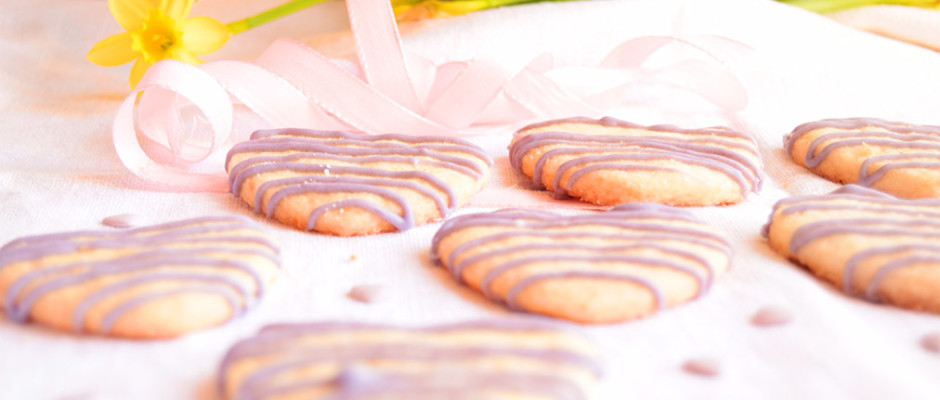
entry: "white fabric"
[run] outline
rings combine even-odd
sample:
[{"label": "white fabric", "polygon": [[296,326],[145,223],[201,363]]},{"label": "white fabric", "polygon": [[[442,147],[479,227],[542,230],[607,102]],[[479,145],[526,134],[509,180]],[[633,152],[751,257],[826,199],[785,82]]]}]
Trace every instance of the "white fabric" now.
[{"label": "white fabric", "polygon": [[[729,64],[750,89],[751,105],[738,115],[720,115],[693,101],[665,102],[640,88],[613,116],[641,123],[671,123],[683,126],[727,124],[756,136],[767,168],[764,191],[735,206],[690,210],[724,230],[737,246],[733,267],[704,299],[638,321],[608,326],[575,328],[596,339],[606,357],[608,372],[594,397],[607,400],[644,399],[940,398],[940,356],[923,351],[918,345],[921,335],[940,329],[940,316],[902,310],[850,298],[772,252],[758,233],[775,201],[791,194],[824,193],[837,186],[794,166],[781,149],[782,136],[799,123],[822,118],[864,116],[940,125],[936,96],[940,91],[940,53],[856,31],[823,17],[767,0],[666,1],[640,0],[533,4],[404,26],[405,49],[439,61],[468,58],[491,45],[508,51],[521,46],[552,51],[561,65],[594,65],[619,42],[634,36],[656,34],[721,34],[755,47],[758,55]],[[74,336],[0,319],[0,399],[213,399],[216,368],[227,347],[268,323],[336,319],[419,325],[509,315],[456,282],[426,260],[429,243],[439,223],[400,233],[358,238],[338,238],[300,232],[255,217],[282,245],[284,274],[257,309],[235,322],[173,340],[148,342]],[[85,62],[84,55],[96,41],[120,30],[101,1],[39,1],[0,4],[0,244],[24,235],[98,227],[103,217],[136,212],[152,223],[215,214],[251,215],[249,209],[228,194],[156,193],[122,168],[109,141],[113,113],[127,91],[128,66],[106,69]],[[345,29],[342,3],[331,2],[233,38],[223,50],[207,58],[253,59],[276,36],[298,37],[334,54],[349,53],[349,35],[338,33],[316,39],[315,34]],[[194,12],[230,21],[278,2],[203,0]],[[510,131],[504,128],[501,135],[476,139],[498,159],[493,187],[511,187],[517,180],[505,161]],[[771,304],[786,306],[796,314],[792,325],[755,329],[747,320],[759,307]],[[720,377],[709,379],[686,374],[679,367],[686,359],[702,356],[718,358],[723,368]],[[387,289],[381,302],[363,305],[345,298],[346,291],[358,284],[382,284]]]}]

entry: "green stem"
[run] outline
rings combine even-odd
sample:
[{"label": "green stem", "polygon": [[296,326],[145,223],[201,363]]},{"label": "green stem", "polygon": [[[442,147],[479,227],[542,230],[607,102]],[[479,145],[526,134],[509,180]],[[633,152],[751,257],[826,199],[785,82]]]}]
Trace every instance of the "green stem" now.
[{"label": "green stem", "polygon": [[326,0],[294,0],[274,8],[247,18],[229,23],[227,27],[232,34],[237,34],[264,24],[309,7],[325,2]]},{"label": "green stem", "polygon": [[778,0],[778,1],[819,13],[825,13],[834,12],[859,7],[877,5],[901,5],[925,8],[937,8],[940,1],[936,0]]}]

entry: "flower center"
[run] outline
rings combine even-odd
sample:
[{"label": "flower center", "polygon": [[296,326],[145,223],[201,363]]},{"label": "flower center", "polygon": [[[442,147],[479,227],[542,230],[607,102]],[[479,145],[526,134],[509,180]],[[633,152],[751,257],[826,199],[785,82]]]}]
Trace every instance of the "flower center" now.
[{"label": "flower center", "polygon": [[177,21],[169,17],[161,9],[151,9],[147,15],[142,21],[142,29],[133,33],[133,50],[141,54],[146,61],[151,62],[155,62],[169,57],[168,54],[174,51],[174,47],[180,45],[182,33],[177,27]]}]

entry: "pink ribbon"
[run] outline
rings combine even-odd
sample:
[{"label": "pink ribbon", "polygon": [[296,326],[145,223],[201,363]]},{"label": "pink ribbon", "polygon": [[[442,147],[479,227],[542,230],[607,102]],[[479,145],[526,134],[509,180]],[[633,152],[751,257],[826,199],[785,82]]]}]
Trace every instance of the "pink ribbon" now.
[{"label": "pink ribbon", "polygon": [[[233,144],[245,139],[234,111],[246,107],[267,126],[344,130],[374,134],[391,132],[418,135],[468,136],[501,131],[497,128],[538,120],[576,115],[601,116],[635,85],[671,86],[692,92],[727,111],[739,111],[747,105],[747,92],[739,80],[723,65],[725,54],[747,52],[747,46],[721,37],[708,36],[689,38],[654,36],[635,38],[620,45],[599,65],[580,73],[616,72],[630,77],[588,92],[565,86],[557,77],[565,72],[553,65],[551,55],[504,57],[482,56],[468,62],[450,62],[438,65],[404,52],[390,4],[387,0],[346,0],[347,9],[358,52],[358,64],[342,60],[331,60],[294,40],[278,39],[253,63],[226,60],[193,66],[167,59],[152,66],[117,111],[112,132],[117,155],[132,173],[156,184],[158,189],[181,191],[227,191],[224,155]],[[644,66],[648,59],[661,48],[674,44],[699,51],[706,60],[691,58],[667,67],[651,69]]]}]

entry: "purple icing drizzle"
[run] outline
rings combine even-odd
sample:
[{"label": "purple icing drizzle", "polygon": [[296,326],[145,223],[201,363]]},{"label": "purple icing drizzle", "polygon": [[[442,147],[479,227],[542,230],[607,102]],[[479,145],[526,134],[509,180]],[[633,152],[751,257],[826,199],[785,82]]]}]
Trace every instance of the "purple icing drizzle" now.
[{"label": "purple icing drizzle", "polygon": [[[497,301],[498,297],[492,290],[492,284],[503,274],[510,270],[523,267],[527,265],[548,262],[587,263],[613,263],[654,267],[668,268],[683,272],[695,278],[700,288],[705,289],[705,278],[695,271],[678,263],[666,262],[651,258],[619,255],[603,255],[569,256],[553,255],[555,256],[538,256],[514,259],[513,261],[502,264],[490,270],[480,283],[484,296]],[[506,297],[509,308],[524,310],[518,307],[513,307],[514,303],[510,301],[516,297],[524,288],[536,283],[549,279],[575,278],[573,277],[586,278],[621,279],[627,281],[641,284],[651,292],[656,300],[657,310],[664,307],[662,291],[650,281],[637,276],[612,272],[580,271],[566,271],[562,273],[538,273],[530,275],[513,285]]]},{"label": "purple icing drizzle", "polygon": [[234,294],[230,288],[217,286],[190,286],[186,287],[153,292],[136,297],[115,307],[102,318],[101,325],[102,332],[109,332],[120,317],[140,306],[156,300],[181,294],[194,293],[214,294],[223,297],[227,302],[232,310],[232,318],[241,314],[239,304],[242,300],[238,299],[238,295]]},{"label": "purple icing drizzle", "polygon": [[[761,189],[761,168],[756,144],[753,139],[744,134],[725,128],[684,129],[669,125],[644,126],[607,117],[600,120],[579,117],[549,121],[528,126],[520,130],[515,141],[510,145],[510,164],[522,172],[523,159],[531,152],[547,146],[562,146],[547,151],[540,155],[534,166],[532,180],[535,185],[543,187],[543,172],[545,164],[555,156],[577,156],[560,165],[555,173],[552,187],[555,197],[563,197],[583,175],[598,171],[665,171],[681,173],[678,169],[647,165],[647,161],[674,160],[689,165],[695,165],[723,173],[738,184],[743,196]],[[643,130],[643,134],[584,134],[563,131],[527,132],[532,130],[558,126],[561,130],[565,124],[590,125],[628,129]],[[576,170],[562,183],[561,178],[572,169]],[[668,136],[664,134],[678,135],[682,137]],[[739,139],[745,139],[748,143],[742,143]]]},{"label": "purple icing drizzle", "polygon": [[[526,311],[515,299],[526,289],[536,283],[548,280],[560,280],[576,278],[587,278],[592,279],[615,280],[629,282],[637,284],[645,288],[653,294],[654,302],[657,310],[665,308],[665,302],[663,292],[651,281],[641,277],[624,275],[615,273],[611,273],[590,271],[575,271],[571,272],[545,273],[532,274],[522,279],[511,287],[506,296],[506,303],[509,308],[515,310]],[[489,295],[493,299],[495,296]]]},{"label": "purple icing drizzle", "polygon": [[[468,142],[459,139],[439,137],[419,137],[395,134],[377,135],[364,135],[345,132],[297,129],[259,130],[252,135],[251,140],[237,144],[228,154],[226,164],[229,170],[231,192],[239,197],[245,181],[256,176],[275,173],[290,173],[290,177],[268,181],[258,186],[253,197],[255,211],[271,217],[280,202],[289,197],[313,193],[331,193],[370,194],[395,203],[401,211],[388,209],[364,198],[355,198],[321,205],[314,208],[308,216],[307,230],[314,230],[319,217],[329,211],[348,207],[362,209],[384,220],[400,231],[410,229],[415,223],[412,206],[400,192],[405,190],[414,192],[435,202],[441,217],[447,217],[458,205],[458,198],[453,188],[444,180],[429,172],[423,171],[423,167],[443,168],[479,180],[484,179],[493,161],[483,150]],[[397,164],[406,170],[392,171],[369,164]],[[233,156],[250,152],[249,157],[233,165]],[[273,191],[266,203],[264,200],[268,191]],[[318,160],[316,165],[304,160]],[[447,153],[460,153],[460,157]]]},{"label": "purple icing drizzle", "polygon": [[[902,153],[877,155],[866,158],[859,168],[857,185],[869,187],[875,184],[890,171],[906,169],[940,169],[940,126],[915,125],[870,118],[850,118],[846,119],[829,119],[802,124],[785,136],[784,143],[787,153],[792,154],[796,141],[813,131],[826,128],[835,128],[835,131],[820,135],[811,142],[804,156],[804,164],[811,169],[818,167],[834,152],[839,149],[862,146],[871,146],[886,147]],[[867,127],[879,128],[879,130],[861,131]],[[872,172],[871,168],[877,163],[882,164]],[[921,161],[909,161],[917,159]]]},{"label": "purple icing drizzle", "polygon": [[[513,349],[497,347],[469,347],[449,348],[418,344],[374,345],[355,344],[351,346],[336,346],[329,348],[307,349],[300,347],[293,349],[279,349],[280,353],[290,351],[290,356],[281,362],[254,370],[240,382],[237,398],[249,392],[254,398],[268,398],[274,393],[283,393],[287,387],[276,384],[276,376],[310,365],[334,362],[346,365],[354,365],[370,360],[396,360],[414,362],[432,362],[445,360],[449,362],[470,361],[481,358],[509,356],[534,359],[548,363],[574,364],[594,372],[597,364],[592,360],[569,352],[546,350]],[[407,375],[396,376],[387,372],[374,372],[363,376],[354,372],[352,376],[347,375],[350,371],[342,370],[337,378],[342,393],[347,395],[351,392],[371,391],[375,389],[390,390],[394,385],[406,384]],[[415,382],[407,382],[408,388],[418,390],[421,395],[435,387]],[[452,389],[475,391],[479,389],[476,384],[470,384],[462,379],[460,385]],[[483,375],[471,375],[468,379],[481,378],[477,383],[493,389],[493,383]],[[323,385],[323,380],[313,380],[307,387]],[[292,391],[301,387],[294,383],[288,386]]]},{"label": "purple icing drizzle", "polygon": [[[127,278],[117,287],[118,291],[143,283],[148,283],[163,279],[183,280],[192,278],[183,278],[178,275],[169,275],[146,271],[163,268],[169,265],[187,265],[203,267],[230,268],[238,269],[250,275],[259,289],[259,295],[263,294],[262,281],[255,271],[248,266],[237,262],[191,257],[175,257],[172,250],[151,258],[143,254],[120,258],[95,264],[87,263],[79,263],[48,267],[27,272],[15,280],[8,288],[4,298],[5,310],[12,320],[24,323],[33,304],[46,294],[110,275],[134,273],[143,271],[149,274],[141,276],[148,282],[141,282],[136,278]],[[247,289],[241,288],[236,281],[220,276],[210,276],[214,281],[239,287],[241,292],[247,293]],[[21,299],[17,301],[24,288],[48,276],[54,277],[36,285]],[[228,249],[221,249],[230,253],[239,254]]]},{"label": "purple icing drizzle", "polygon": [[[259,358],[269,361],[245,375],[227,398],[240,399],[263,399],[331,385],[334,390],[326,396],[331,399],[353,399],[379,394],[404,398],[474,399],[489,391],[499,390],[541,395],[558,399],[583,400],[586,396],[579,384],[559,375],[536,375],[531,373],[504,371],[495,373],[479,369],[462,368],[455,365],[495,357],[509,357],[551,365],[561,364],[600,376],[602,368],[593,357],[572,350],[543,348],[511,348],[496,340],[491,344],[457,344],[441,346],[419,340],[406,342],[344,343],[327,346],[312,346],[310,341],[320,335],[336,335],[345,332],[406,333],[444,335],[481,333],[498,334],[558,331],[552,325],[530,321],[503,320],[472,322],[412,329],[359,323],[328,322],[307,324],[278,325],[266,327],[255,337],[238,343],[229,350],[221,364],[218,384],[221,392],[225,392],[228,371],[241,360]],[[418,362],[434,366],[441,363],[429,376],[403,373],[371,367],[369,363],[374,360]],[[304,368],[325,363],[338,364],[342,370],[332,379],[300,378],[278,379]],[[435,379],[444,375],[451,379]]]},{"label": "purple icing drizzle", "polygon": [[853,279],[858,268],[864,261],[877,257],[889,257],[889,261],[877,266],[877,270],[871,279],[864,287],[861,294],[868,300],[878,301],[877,288],[890,273],[899,269],[920,264],[940,265],[940,244],[934,244],[940,237],[940,201],[935,199],[903,200],[882,192],[856,185],[847,185],[827,195],[817,196],[798,196],[779,201],[774,208],[774,215],[790,215],[798,213],[825,211],[853,211],[863,213],[865,217],[856,217],[810,223],[801,226],[793,232],[788,251],[795,256],[803,248],[823,238],[839,235],[851,235],[897,239],[904,239],[903,243],[890,243],[861,249],[846,261],[842,274],[841,285],[846,294],[855,294]]},{"label": "purple icing drizzle", "polygon": [[458,262],[454,262],[462,253],[486,243],[491,243],[508,238],[519,237],[561,239],[583,238],[600,239],[627,239],[647,241],[664,240],[684,240],[720,251],[725,250],[709,241],[695,239],[689,240],[680,235],[631,234],[617,234],[605,235],[581,233],[567,234],[560,234],[548,232],[529,233],[524,231],[509,231],[468,242],[452,250],[449,256],[447,265],[452,265],[450,269],[452,274],[459,282],[464,283],[463,272],[469,266],[488,258],[510,255],[519,252],[557,250],[566,250],[574,253],[587,251],[592,253],[603,252],[616,252],[637,249],[653,249],[662,253],[674,255],[693,260],[705,267],[709,272],[708,276],[702,277],[705,289],[710,286],[714,270],[711,265],[697,255],[649,243],[629,245],[598,246],[575,244],[539,243],[516,246],[509,246],[496,250],[477,254],[463,258]]},{"label": "purple icing drizzle", "polygon": [[[315,184],[329,188],[334,192],[340,188],[347,190],[362,189],[361,185],[402,188],[412,190],[432,199],[436,204],[440,213],[445,214],[451,212],[456,206],[456,196],[453,191],[446,183],[431,175],[417,171],[389,172],[383,172],[380,179],[373,179],[353,177],[340,178],[333,176],[309,176],[272,180],[260,185],[255,195],[255,211],[270,216],[274,213],[277,203],[288,195],[284,192],[304,192],[295,188],[299,186],[311,187]],[[410,181],[393,180],[394,178],[407,179],[416,177],[424,179],[433,186],[446,194],[448,198],[447,203],[436,193],[426,187]],[[266,207],[262,208],[264,203],[263,196],[265,192],[274,187],[280,188],[269,200]],[[362,168],[348,168],[338,167],[331,169],[339,173],[352,172]],[[323,168],[316,168],[316,172],[322,172]],[[395,198],[403,198],[396,194]],[[387,190],[382,192],[387,196]]]},{"label": "purple icing drizzle", "polygon": [[[526,266],[559,261],[568,261],[572,263],[613,263],[634,267],[671,269],[692,276],[699,284],[699,297],[707,291],[715,273],[715,267],[700,256],[666,246],[665,242],[679,242],[708,248],[725,254],[731,260],[731,245],[725,239],[703,228],[673,225],[680,222],[702,226],[688,212],[659,204],[633,203],[615,207],[603,213],[565,217],[546,212],[527,210],[504,210],[488,213],[461,216],[446,222],[432,240],[431,259],[449,270],[462,283],[464,271],[472,265],[491,259],[504,259],[486,273],[480,284],[482,294],[494,300],[500,300],[491,286],[499,277],[508,271]],[[504,300],[510,308],[525,311],[516,301],[516,297],[527,288],[540,282],[557,279],[584,278],[627,281],[643,286],[650,292],[659,308],[665,307],[663,291],[651,280],[623,271],[590,271],[572,267],[565,269],[533,273],[511,284]],[[491,233],[455,245],[443,259],[440,253],[440,243],[451,235],[476,227],[497,228]],[[666,256],[682,258],[691,263],[682,263],[664,258],[623,254],[634,250],[655,251]],[[573,242],[557,243],[557,240],[598,240],[611,241],[607,246]],[[535,243],[496,245],[516,238],[533,239]],[[707,271],[704,275],[689,264],[702,267]]]},{"label": "purple icing drizzle", "polygon": [[[940,169],[940,162],[936,161],[902,161],[904,160],[928,158],[936,160],[940,159],[940,154],[918,153],[901,154],[885,155],[870,157],[863,162],[859,170],[858,180],[858,184],[864,186],[872,186],[889,172],[893,170],[906,169]],[[889,161],[888,163],[884,164],[873,172],[869,174],[870,166],[875,163],[879,163]]]},{"label": "purple icing drizzle", "polygon": [[[379,396],[385,399],[398,399],[405,400],[418,399],[475,400],[487,397],[486,392],[521,392],[541,398],[549,398],[559,400],[587,400],[586,394],[576,383],[553,376],[523,373],[504,374],[488,373],[480,373],[465,377],[461,377],[461,381],[453,382],[447,379],[429,379],[419,376],[391,373],[382,373],[369,385],[349,387],[347,381],[341,381],[341,392],[323,397],[324,400],[354,400]],[[438,375],[433,378],[444,378],[449,376]]]},{"label": "purple icing drizzle", "polygon": [[205,223],[220,224],[216,226],[194,226],[189,220],[121,231],[82,231],[26,237],[14,240],[2,247],[3,257],[0,261],[0,272],[8,265],[14,262],[32,259],[42,256],[71,253],[83,249],[119,249],[131,246],[159,246],[177,242],[180,236],[192,236],[186,243],[212,243],[221,242],[253,243],[274,249],[277,255],[276,247],[266,239],[259,237],[227,236],[199,237],[199,235],[212,232],[238,229],[243,226],[247,220],[224,217],[208,217],[199,219]]},{"label": "purple icing drizzle", "polygon": [[846,263],[843,273],[843,291],[849,294],[854,294],[852,279],[856,270],[860,264],[870,257],[909,253],[920,254],[927,254],[916,257],[908,257],[892,261],[881,266],[866,287],[864,293],[865,297],[871,300],[877,300],[876,292],[879,285],[890,272],[903,267],[910,266],[919,262],[938,262],[940,258],[940,245],[919,244],[878,247],[862,251],[852,256]]},{"label": "purple icing drizzle", "polygon": [[[128,279],[108,286],[83,299],[75,308],[73,312],[72,325],[75,332],[80,333],[85,324],[86,314],[91,307],[109,297],[134,286],[150,283],[160,280],[207,282],[214,283],[223,283],[231,286],[238,291],[238,297],[234,297],[229,294],[230,290],[225,292],[225,296],[228,300],[235,314],[240,314],[246,309],[237,298],[242,298],[246,299],[252,296],[247,289],[231,278],[203,274],[185,273],[155,273]],[[107,314],[111,317],[102,321],[103,331],[107,332],[119,316],[137,306],[158,297],[143,296],[122,304]],[[181,292],[189,291],[204,292],[209,290],[201,288],[197,290],[188,287],[177,289]]]},{"label": "purple icing drizzle", "polygon": [[[113,280],[80,300],[72,310],[72,329],[80,333],[86,326],[87,312],[98,303],[132,288],[159,282],[176,282],[178,287],[146,291],[139,295],[125,299],[108,311],[101,322],[101,331],[106,334],[124,314],[153,301],[183,293],[206,293],[221,296],[232,306],[232,318],[250,307],[264,294],[264,282],[255,268],[238,260],[245,256],[260,256],[278,264],[278,249],[260,235],[233,235],[235,231],[254,230],[250,222],[240,217],[207,217],[121,231],[82,231],[27,237],[15,240],[0,249],[0,274],[17,263],[37,261],[46,257],[96,250],[131,250],[131,253],[105,259],[53,264],[27,270],[14,278],[3,294],[4,311],[11,321],[27,323],[34,304],[46,295],[102,279]],[[252,285],[248,286],[222,272],[228,270],[239,271],[251,277]],[[249,244],[244,248],[229,246],[224,244]],[[210,254],[225,254],[225,260]]]}]

